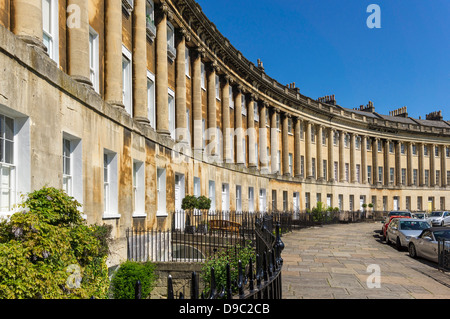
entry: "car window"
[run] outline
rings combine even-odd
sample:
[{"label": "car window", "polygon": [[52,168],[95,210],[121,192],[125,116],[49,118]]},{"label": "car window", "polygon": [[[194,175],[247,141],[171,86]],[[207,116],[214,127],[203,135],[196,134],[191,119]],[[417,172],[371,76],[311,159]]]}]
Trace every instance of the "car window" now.
[{"label": "car window", "polygon": [[442,214],[442,212],[433,212],[429,215],[432,217],[440,217]]},{"label": "car window", "polygon": [[429,228],[430,226],[427,222],[423,221],[401,221],[400,224],[400,228],[403,230],[423,230]]},{"label": "car window", "polygon": [[450,240],[450,229],[448,230],[444,230],[434,231],[434,235],[437,241],[438,240]]},{"label": "car window", "polygon": [[431,231],[427,230],[428,231],[424,231],[421,236],[421,238],[427,237],[427,236],[432,238],[432,234]]}]

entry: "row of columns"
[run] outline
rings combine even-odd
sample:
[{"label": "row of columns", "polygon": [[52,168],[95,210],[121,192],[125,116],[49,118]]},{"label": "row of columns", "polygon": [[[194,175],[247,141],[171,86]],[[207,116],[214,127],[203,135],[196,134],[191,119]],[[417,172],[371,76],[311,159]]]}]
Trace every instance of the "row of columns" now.
[{"label": "row of columns", "polygon": [[[272,173],[289,174],[288,122],[290,117],[294,122],[294,149],[293,158],[294,176],[301,176],[300,145],[301,119],[269,106],[268,102],[262,101],[260,109],[260,140],[260,158],[262,163],[266,163],[267,135],[265,109],[270,108],[270,120],[271,168],[263,165],[262,169]],[[122,93],[122,0],[110,0],[105,7],[105,72],[104,99],[111,104],[123,108]],[[133,62],[133,117],[138,121],[148,124],[147,103],[146,0],[135,0],[133,13],[133,40],[132,44]],[[167,47],[167,21],[173,17],[167,4],[162,2],[156,15],[156,96],[157,132],[163,135],[170,135],[168,112],[168,70]],[[67,6],[76,5],[79,10],[79,26],[67,28],[68,62],[68,74],[81,83],[90,86],[89,53],[89,27],[88,0],[68,0]],[[42,0],[12,0],[14,19],[13,32],[30,45],[44,51],[42,17]],[[225,160],[231,161],[231,142],[227,129],[230,129],[229,86],[233,85],[235,111],[236,147],[236,163],[241,164],[245,163],[242,141],[244,137],[241,98],[244,88],[223,74],[222,101],[223,152]],[[175,138],[179,141],[187,142],[188,134],[186,123],[186,94],[185,55],[186,41],[189,37],[184,29],[179,28],[177,33],[176,82],[176,122],[177,132],[182,132]],[[201,68],[202,60],[205,56],[205,50],[200,47],[194,49],[192,80],[193,96],[193,118],[194,150],[203,150]],[[312,150],[311,131],[313,123],[305,120],[305,178],[313,178],[312,159],[315,153],[317,180],[323,179],[323,161],[321,143],[325,128],[320,125],[316,127],[317,136],[316,149]],[[207,81],[208,103],[208,128],[212,128],[209,138],[213,145],[213,155],[217,154],[219,145],[215,131],[217,115],[215,81],[220,69],[214,61],[209,66]],[[254,128],[254,106],[255,96],[250,94],[246,97],[248,111],[247,116],[249,166],[257,166],[258,162],[253,147],[257,143]],[[334,181],[334,162],[333,141],[334,129],[328,128],[329,143],[328,152],[328,181]],[[361,183],[367,183],[367,136],[361,136]],[[356,165],[355,134],[350,133],[350,182],[356,182]],[[344,143],[344,131],[339,133],[339,181],[345,181]],[[377,152],[379,138],[373,138],[372,179],[371,183],[377,186],[379,162]],[[424,161],[424,143],[417,143],[419,156],[418,182],[420,186],[425,184]],[[389,140],[384,140],[384,184],[390,184],[390,175]],[[413,185],[412,143],[406,141],[407,159],[407,185]],[[397,186],[401,184],[402,172],[400,157],[400,142],[395,142],[395,178]],[[278,172],[278,149],[277,116],[281,117],[282,135],[281,153],[284,172]],[[434,144],[430,144],[429,158],[430,186],[436,185]],[[441,157],[441,186],[447,186],[445,151],[445,145],[440,145]]]}]

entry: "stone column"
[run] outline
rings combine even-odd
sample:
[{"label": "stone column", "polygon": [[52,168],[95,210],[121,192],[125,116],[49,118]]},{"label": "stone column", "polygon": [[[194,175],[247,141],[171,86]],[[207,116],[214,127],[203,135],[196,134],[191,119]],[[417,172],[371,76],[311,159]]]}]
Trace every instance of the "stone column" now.
[{"label": "stone column", "polygon": [[149,124],[148,114],[147,95],[147,71],[146,22],[146,17],[145,13],[146,7],[146,0],[135,0],[135,7],[133,11],[133,57],[132,61],[133,93],[133,117],[139,122]]},{"label": "stone column", "polygon": [[356,177],[356,152],[355,139],[356,137],[354,133],[350,133],[350,179],[351,183],[355,183],[357,182]]},{"label": "stone column", "polygon": [[203,151],[203,142],[202,119],[202,99],[201,76],[201,60],[204,55],[204,49],[199,47],[194,50],[192,77],[192,101],[193,133],[193,141],[194,151],[197,153]]},{"label": "stone column", "polygon": [[441,176],[441,185],[442,187],[446,187],[447,185],[447,173],[446,154],[446,146],[444,145],[440,145],[440,149],[441,155],[440,160],[441,160],[440,164]]},{"label": "stone column", "polygon": [[432,187],[436,186],[436,180],[435,161],[435,145],[433,144],[429,144],[429,151],[430,169],[429,177],[430,183],[430,187]]},{"label": "stone column", "polygon": [[255,150],[255,144],[257,143],[256,138],[256,132],[254,122],[254,110],[255,104],[254,106],[255,96],[251,93],[246,100],[247,102],[247,123],[248,141],[249,141],[247,149],[248,149],[249,163],[249,167],[257,167],[258,162],[257,161]]},{"label": "stone column", "polygon": [[289,114],[284,112],[283,112],[281,118],[282,116],[282,155],[283,171],[283,175],[288,176],[290,176],[289,167],[289,159],[288,138],[288,128]]},{"label": "stone column", "polygon": [[270,140],[271,145],[270,150],[271,148],[271,170],[272,174],[278,173],[278,163],[277,159],[278,145],[278,132],[276,124],[276,120],[277,114],[279,110],[275,108],[272,108],[271,113],[271,128],[270,132],[271,136],[271,142]]},{"label": "stone column", "polygon": [[46,48],[43,43],[43,29],[42,6],[42,0],[13,0],[11,3],[12,10],[10,11],[13,15],[12,31],[17,36],[28,44],[33,46],[45,52],[46,52]]},{"label": "stone column", "polygon": [[402,185],[402,175],[401,156],[401,142],[396,140],[395,145],[395,185],[399,186]]},{"label": "stone column", "polygon": [[216,132],[217,125],[216,102],[216,78],[217,62],[214,61],[209,64],[208,68],[207,77],[207,118],[209,133],[207,139],[209,135],[209,142],[211,145],[211,155],[215,157],[218,153],[218,146]]},{"label": "stone column", "polygon": [[378,144],[380,140],[379,138],[373,138],[372,141],[372,173],[373,171],[372,178],[372,185],[374,186],[378,185],[379,179],[378,180],[379,171],[378,173],[379,168],[378,161]]},{"label": "stone column", "polygon": [[157,30],[156,35],[156,73],[155,77],[156,87],[156,129],[159,134],[167,136],[170,136],[169,124],[168,87],[168,66],[167,43],[167,17],[169,13],[169,9],[167,3],[162,3],[158,15],[156,25]]},{"label": "stone column", "polygon": [[223,147],[223,154],[224,162],[231,162],[231,147],[230,134],[232,133],[230,127],[230,103],[229,88],[230,86],[229,81],[230,79],[228,75],[223,76],[224,84],[222,90],[222,125]]},{"label": "stone column", "polygon": [[[79,8],[79,26],[75,25],[68,26],[67,29],[68,74],[74,78],[77,81],[88,86],[93,86],[90,80],[89,53],[89,28],[88,5],[88,0],[68,0],[67,5],[67,19],[74,13],[69,9],[73,7]],[[144,42],[145,40],[145,13],[144,15]],[[136,6],[141,4],[142,0],[136,1]],[[135,24],[140,20],[138,18]],[[145,2],[144,4],[144,11],[145,9]]]},{"label": "stone column", "polygon": [[407,152],[407,185],[409,186],[413,185],[413,176],[412,157],[412,143],[410,142],[406,142]]},{"label": "stone column", "polygon": [[328,128],[328,173],[328,180],[331,182],[335,182],[334,167],[334,140],[335,130],[332,128]]},{"label": "stone column", "polygon": [[105,74],[104,81],[105,101],[112,105],[120,108],[124,108],[122,92],[123,92],[122,85],[122,4],[120,0],[111,0],[104,5],[106,6],[105,13]]},{"label": "stone column", "polygon": [[387,186],[391,183],[390,178],[390,159],[389,146],[391,141],[389,140],[385,140],[384,151],[384,167],[385,167],[384,171],[384,175],[385,183],[383,183]]},{"label": "stone column", "polygon": [[422,143],[418,143],[419,157],[419,186],[424,186],[425,182],[424,162],[424,144]]},{"label": "stone column", "polygon": [[175,64],[176,69],[175,90],[176,134],[176,141],[181,142],[188,143],[190,139],[189,134],[189,130],[187,126],[186,119],[186,63],[185,59],[186,45],[186,38],[189,38],[185,29],[179,29],[179,35],[176,49],[177,53]]},{"label": "stone column", "polygon": [[306,134],[305,138],[306,144],[305,152],[306,172],[306,178],[308,179],[312,179],[313,177],[312,162],[312,145],[311,132],[312,128],[311,127],[312,123],[308,121],[304,123],[306,124],[306,127],[305,134]]},{"label": "stone column", "polygon": [[361,150],[361,180],[362,184],[366,184],[368,182],[367,171],[367,135],[366,137],[365,135],[361,137],[361,146],[360,144]]},{"label": "stone column", "polygon": [[317,176],[318,180],[322,181],[324,180],[323,167],[322,145],[322,134],[324,134],[322,125],[317,125],[316,128],[317,130],[316,145],[317,171]]},{"label": "stone column", "polygon": [[295,118],[294,140],[294,176],[297,177],[301,177],[301,121],[299,117]]},{"label": "stone column", "polygon": [[245,160],[243,151],[243,147],[242,140],[244,137],[242,123],[242,88],[240,84],[234,89],[236,90],[235,99],[235,126],[236,144],[235,142],[236,148],[236,160],[237,164],[245,164]]},{"label": "stone column", "polygon": [[265,100],[261,104],[259,119],[260,128],[259,129],[259,140],[260,150],[259,154],[261,163],[261,170],[265,173],[267,173],[269,169],[268,167],[269,161],[267,149],[267,131],[266,114],[268,106],[268,104]]},{"label": "stone column", "polygon": [[341,130],[340,132],[339,130],[339,178],[340,182],[344,182],[345,180],[345,171],[344,152],[344,146],[345,132]]}]

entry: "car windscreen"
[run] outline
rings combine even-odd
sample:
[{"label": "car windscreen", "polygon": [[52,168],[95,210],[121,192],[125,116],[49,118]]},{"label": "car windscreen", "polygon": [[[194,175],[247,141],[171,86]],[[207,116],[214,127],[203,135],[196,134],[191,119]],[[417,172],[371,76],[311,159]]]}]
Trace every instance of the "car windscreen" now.
[{"label": "car windscreen", "polygon": [[450,240],[450,229],[446,230],[442,230],[436,231],[433,232],[436,240],[438,241],[441,240]]},{"label": "car windscreen", "polygon": [[440,212],[433,212],[429,215],[432,217],[439,217],[444,213]]},{"label": "car windscreen", "polygon": [[401,221],[400,224],[400,228],[403,230],[422,230],[430,227],[430,224],[424,221]]}]

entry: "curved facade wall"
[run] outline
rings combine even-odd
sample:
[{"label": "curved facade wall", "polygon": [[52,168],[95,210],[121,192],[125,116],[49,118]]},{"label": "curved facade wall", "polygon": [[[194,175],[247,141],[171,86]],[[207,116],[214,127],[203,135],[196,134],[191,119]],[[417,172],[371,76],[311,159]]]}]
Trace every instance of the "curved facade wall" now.
[{"label": "curved facade wall", "polygon": [[0,0],[0,68],[4,75],[0,79],[0,115],[2,122],[13,125],[13,135],[1,137],[13,143],[12,157],[2,160],[2,167],[10,168],[1,201],[1,214],[7,216],[14,212],[13,204],[19,201],[19,195],[47,185],[63,188],[81,202],[88,222],[113,224],[117,246],[115,259],[125,256],[124,236],[127,228],[135,226],[159,229],[168,228],[171,222],[169,213],[179,208],[185,194],[205,195],[210,197],[216,210],[260,211],[275,210],[303,210],[314,207],[319,201],[342,210],[360,210],[363,203],[374,203],[374,210],[408,209],[413,210],[447,209],[450,204],[450,125],[435,113],[429,114],[426,120],[409,118],[404,108],[394,111],[389,116],[376,113],[372,103],[353,109],[340,106],[332,95],[318,99],[304,96],[294,84],[282,85],[265,73],[262,64],[250,62],[224,37],[193,0],[162,1],[140,0],[104,1]]}]

